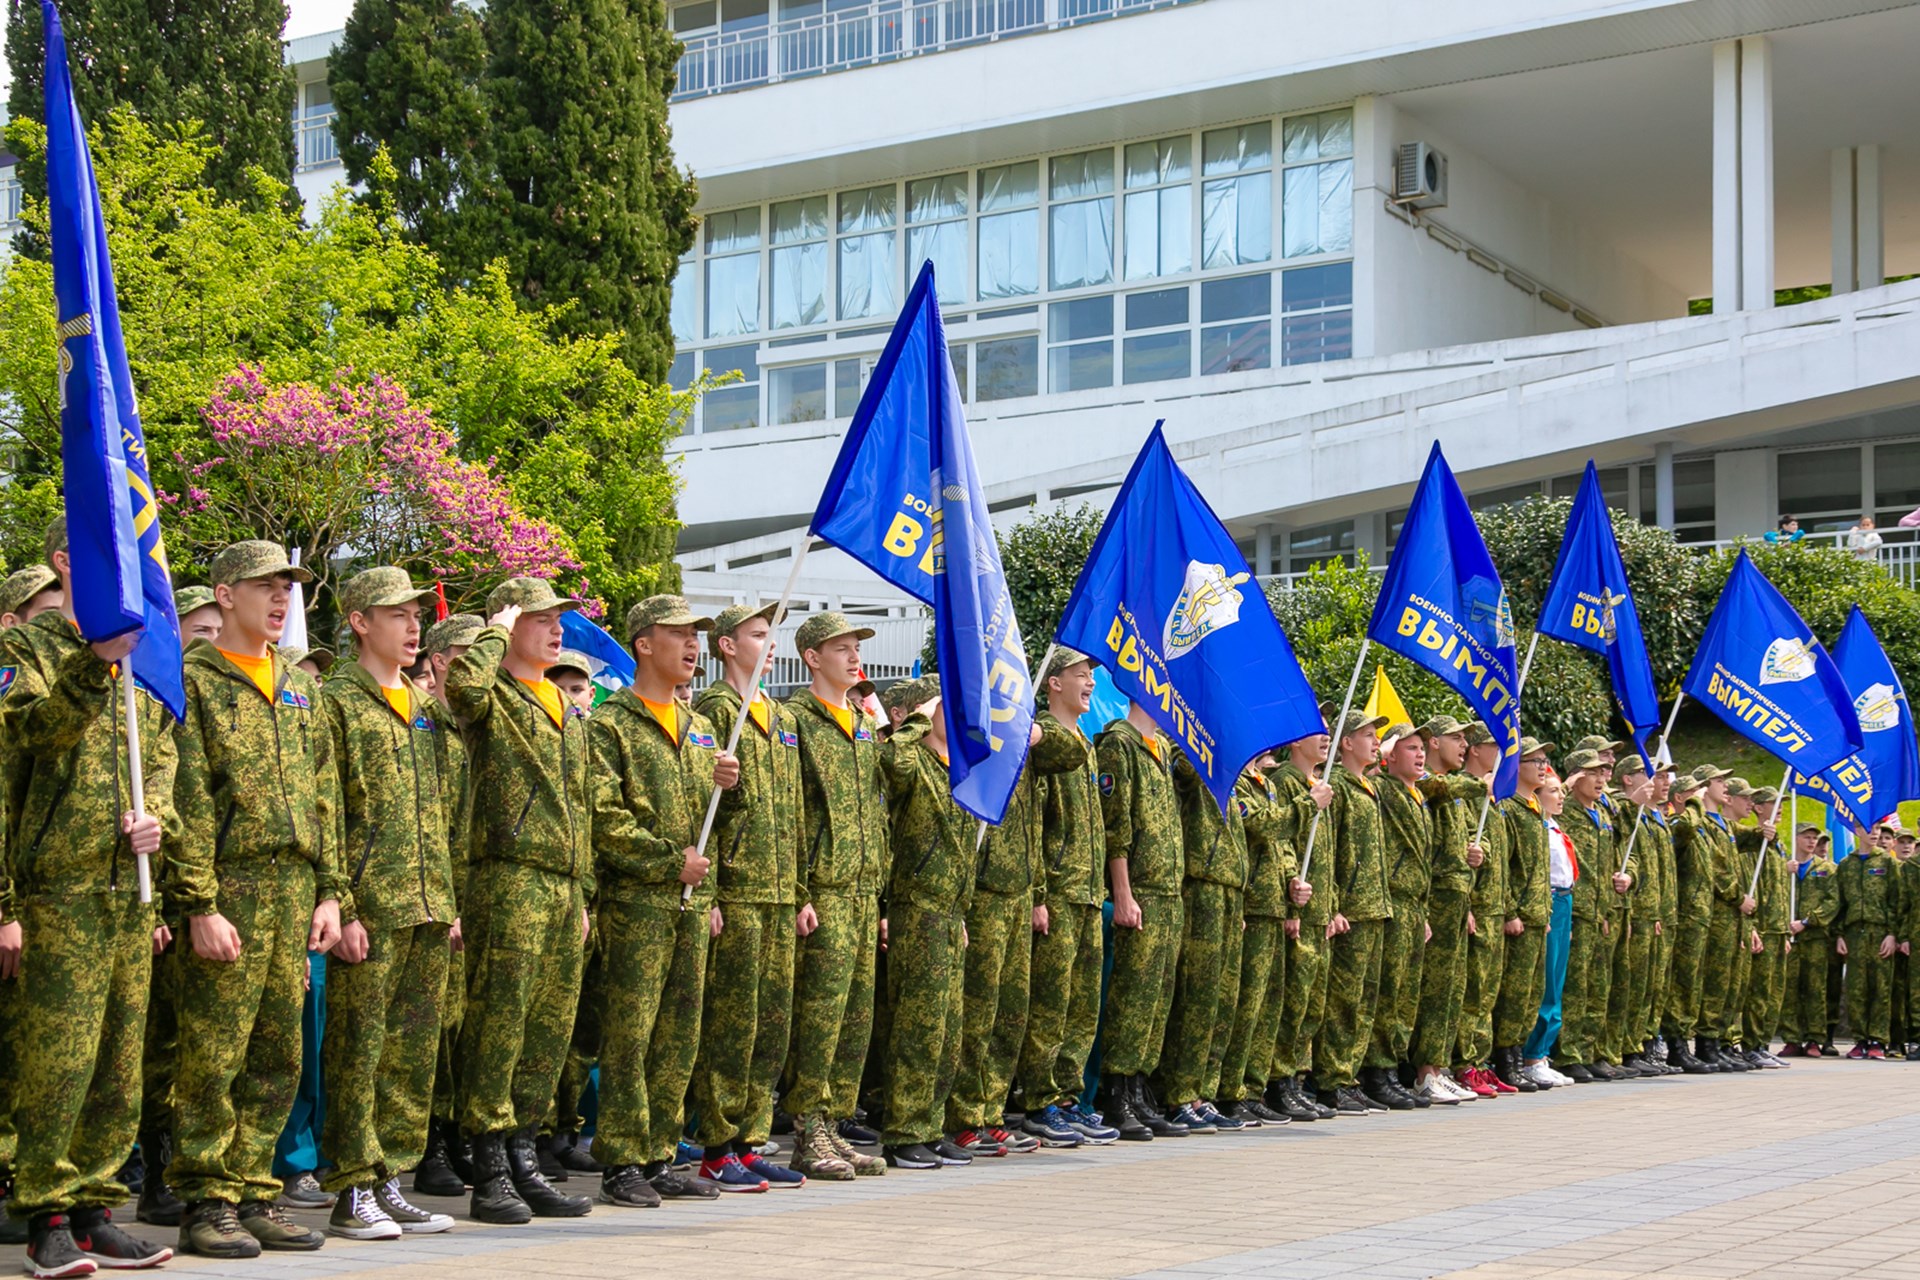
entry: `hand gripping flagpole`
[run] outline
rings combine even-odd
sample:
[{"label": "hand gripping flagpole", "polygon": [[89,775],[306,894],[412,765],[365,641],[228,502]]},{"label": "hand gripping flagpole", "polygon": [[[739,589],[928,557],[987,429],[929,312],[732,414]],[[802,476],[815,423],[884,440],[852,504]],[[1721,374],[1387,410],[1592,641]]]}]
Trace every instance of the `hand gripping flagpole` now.
[{"label": "hand gripping flagpole", "polygon": [[[1776,826],[1779,810],[1784,799],[1792,784],[1794,771],[1790,763],[1786,768],[1780,788],[1777,792],[1767,824],[1770,828]],[[1747,894],[1749,898],[1756,898],[1760,874],[1771,840],[1771,836],[1764,836]]]},{"label": "hand gripping flagpole", "polygon": [[[1352,673],[1339,718],[1331,728],[1328,758],[1324,780],[1330,785],[1333,771],[1337,767],[1339,758],[1340,732],[1355,696],[1358,681],[1371,642],[1370,638],[1364,638]],[[1307,883],[1319,824],[1324,808],[1316,808],[1310,827],[1309,836],[1296,879]]]},{"label": "hand gripping flagpole", "polygon": [[[1532,634],[1528,650],[1517,675],[1515,693],[1516,703],[1521,698],[1528,673],[1540,640],[1540,632],[1536,630]],[[1485,824],[1489,813],[1492,796],[1492,782],[1489,778],[1489,786],[1480,811],[1472,844],[1478,845],[1484,833]]]},{"label": "hand gripping flagpole", "polygon": [[[1667,756],[1667,741],[1685,696],[1683,692],[1677,695],[1671,711],[1663,729],[1660,744],[1654,756],[1654,768],[1659,768]],[[1636,806],[1634,825],[1630,831],[1629,840],[1623,853],[1619,873],[1625,875],[1645,810],[1645,805]]]},{"label": "hand gripping flagpole", "polygon": [[[760,694],[760,686],[775,647],[771,633],[755,666],[753,677],[734,720],[724,753],[731,755],[735,753],[753,704]],[[773,615],[775,625],[783,618],[811,543],[811,533],[804,534],[794,553],[792,566]],[[696,845],[696,856],[703,856],[716,816],[723,788],[716,783],[708,804]],[[681,909],[686,910],[696,886],[690,884],[683,887]]]}]

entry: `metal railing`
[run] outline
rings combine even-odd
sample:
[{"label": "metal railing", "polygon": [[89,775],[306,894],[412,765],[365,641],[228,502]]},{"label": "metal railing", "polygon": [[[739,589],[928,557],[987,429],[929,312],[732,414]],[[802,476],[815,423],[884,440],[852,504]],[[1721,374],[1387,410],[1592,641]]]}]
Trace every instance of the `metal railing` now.
[{"label": "metal railing", "polygon": [[1196,0],[869,0],[864,5],[733,32],[718,32],[688,37],[678,67],[676,101],[818,75],[1188,3]]},{"label": "metal railing", "polygon": [[0,179],[0,227],[12,227],[20,222],[22,209],[22,187],[19,181],[11,177]]},{"label": "metal railing", "polygon": [[[1875,563],[1899,584],[1910,589],[1920,588],[1920,531],[1895,526],[1877,530],[1882,540],[1881,545],[1874,549],[1849,547],[1849,530],[1809,532],[1800,541],[1806,545],[1830,546],[1849,551],[1857,558]],[[1705,553],[1746,545],[1755,546],[1765,544],[1766,534],[1719,540],[1682,543],[1690,550]]]},{"label": "metal railing", "polygon": [[297,154],[296,171],[305,171],[339,163],[338,151],[332,128],[337,113],[330,108],[323,114],[305,116],[295,123]]}]

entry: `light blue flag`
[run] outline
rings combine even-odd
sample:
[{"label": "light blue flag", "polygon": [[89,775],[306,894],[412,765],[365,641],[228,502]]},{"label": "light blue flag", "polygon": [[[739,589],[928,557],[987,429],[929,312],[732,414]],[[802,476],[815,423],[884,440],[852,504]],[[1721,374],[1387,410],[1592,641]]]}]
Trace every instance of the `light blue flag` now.
[{"label": "light blue flag", "polygon": [[1368,638],[1430,670],[1462,696],[1503,747],[1494,778],[1493,796],[1500,799],[1512,794],[1517,782],[1520,736],[1520,710],[1515,672],[1515,634],[1505,590],[1468,505],[1436,442],[1433,447],[1389,563],[1369,626]]},{"label": "light blue flag", "polygon": [[1091,694],[1088,711],[1078,718],[1078,726],[1090,742],[1113,721],[1125,718],[1128,711],[1128,700],[1115,686],[1111,675],[1105,667],[1096,664],[1093,668],[1094,687]]},{"label": "light blue flag", "polygon": [[98,189],[73,91],[62,24],[50,0],[42,0],[45,49],[46,160],[52,261],[58,324],[58,387],[62,435],[63,490],[68,530],[73,612],[82,635],[93,643],[141,629],[128,663],[134,677],[178,719],[184,715],[182,646],[155,494],[126,357]]},{"label": "light blue flag", "polygon": [[1646,736],[1660,725],[1660,709],[1648,652],[1610,517],[1594,464],[1590,459],[1574,503],[1536,628],[1540,634],[1605,655],[1617,704],[1637,748],[1646,759]]},{"label": "light blue flag", "polygon": [[1713,710],[1726,724],[1805,776],[1819,773],[1852,755],[1863,745],[1860,721],[1840,670],[1795,610],[1742,551],[1711,617],[1683,687],[1685,694]]},{"label": "light blue flag", "polygon": [[590,678],[602,691],[610,693],[632,685],[636,674],[636,664],[632,654],[610,634],[575,609],[561,614],[562,646],[580,654],[591,663]]},{"label": "light blue flag", "polygon": [[1847,823],[1869,827],[1895,812],[1901,802],[1920,799],[1920,742],[1916,739],[1910,704],[1899,677],[1867,619],[1856,604],[1852,609],[1831,656],[1852,697],[1862,733],[1862,748],[1809,779],[1796,772],[1794,784],[1807,794],[1838,808]]},{"label": "light blue flag", "polygon": [[1315,696],[1235,541],[1175,462],[1157,423],[1124,481],[1078,580],[1056,632],[1057,641],[1089,655],[1110,673],[1117,690],[1142,707],[1179,743],[1223,809],[1246,762],[1272,746],[1326,731]]}]

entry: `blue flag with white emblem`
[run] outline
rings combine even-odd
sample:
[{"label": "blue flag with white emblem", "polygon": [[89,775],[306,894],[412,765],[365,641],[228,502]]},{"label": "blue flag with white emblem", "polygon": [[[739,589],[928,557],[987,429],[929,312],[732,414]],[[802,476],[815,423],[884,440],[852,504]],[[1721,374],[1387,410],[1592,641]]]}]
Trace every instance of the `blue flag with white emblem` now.
[{"label": "blue flag with white emblem", "polygon": [[52,3],[42,0],[45,46],[46,164],[52,261],[57,310],[58,382],[73,611],[82,635],[94,643],[141,629],[128,663],[135,678],[178,719],[184,715],[182,646],[154,490],[125,351],[98,189],[72,87],[63,29]]},{"label": "blue flag with white emblem", "polygon": [[1223,809],[1246,762],[1270,747],[1327,730],[1314,693],[1238,546],[1171,455],[1157,423],[1121,488],[1079,577],[1055,635],[1059,642],[1090,655],[1111,674],[1117,690],[1145,709],[1183,749]]},{"label": "blue flag with white emblem", "polygon": [[1517,782],[1520,735],[1519,699],[1516,689],[1515,635],[1505,590],[1466,500],[1436,442],[1430,454],[1385,574],[1369,627],[1368,638],[1426,668],[1458,692],[1492,732],[1503,751],[1494,776],[1494,798],[1511,796]]},{"label": "blue flag with white emblem", "polygon": [[1033,695],[1023,645],[971,446],[938,306],[932,263],[924,264],[863,397],[813,520],[812,530],[934,608],[950,779],[955,803],[987,822],[1001,821],[1026,760],[1033,717]]},{"label": "blue flag with white emblem", "polygon": [[603,695],[631,686],[636,676],[636,664],[632,654],[604,629],[575,610],[561,613],[562,647],[576,652],[588,660],[592,668],[588,673],[591,680]]},{"label": "blue flag with white emblem", "polygon": [[1792,606],[1741,551],[1713,613],[1683,686],[1686,695],[1707,706],[1732,728],[1804,775],[1818,774],[1858,751],[1864,743],[1852,693],[1835,663]]},{"label": "blue flag with white emblem", "polygon": [[1660,709],[1648,652],[1610,517],[1593,462],[1589,461],[1572,509],[1536,629],[1540,634],[1605,655],[1616,702],[1638,750],[1646,757],[1645,737],[1660,724]]},{"label": "blue flag with white emblem", "polygon": [[1860,749],[1809,779],[1796,772],[1795,783],[1805,793],[1838,808],[1845,821],[1869,827],[1895,812],[1901,802],[1920,799],[1920,743],[1916,739],[1910,705],[1902,684],[1880,641],[1860,609],[1854,606],[1832,650],[1832,658],[1852,697],[1863,738]]}]

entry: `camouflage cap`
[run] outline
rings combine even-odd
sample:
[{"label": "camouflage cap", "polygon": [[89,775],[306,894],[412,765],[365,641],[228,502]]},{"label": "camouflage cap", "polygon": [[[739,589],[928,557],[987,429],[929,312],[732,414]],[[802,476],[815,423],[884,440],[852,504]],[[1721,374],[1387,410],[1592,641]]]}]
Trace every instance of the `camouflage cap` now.
[{"label": "camouflage cap", "polygon": [[338,599],[340,613],[345,617],[355,613],[366,613],[373,608],[398,606],[410,603],[423,603],[436,597],[433,588],[416,588],[405,570],[391,565],[366,569],[348,579],[340,588]]},{"label": "camouflage cap", "polygon": [[1523,736],[1521,740],[1519,758],[1523,761],[1537,755],[1550,757],[1557,748],[1557,744],[1551,742]]},{"label": "camouflage cap", "polygon": [[1776,787],[1764,786],[1753,791],[1752,797],[1756,805],[1769,806],[1779,799],[1780,793]]},{"label": "camouflage cap", "polygon": [[582,675],[591,678],[592,672],[590,661],[586,656],[574,650],[562,649],[556,660],[546,666],[545,672],[550,676],[556,671],[569,670],[576,671]]},{"label": "camouflage cap", "polygon": [[627,613],[625,634],[630,640],[641,631],[653,626],[692,626],[699,631],[709,631],[713,626],[713,619],[697,613],[683,596],[662,594],[648,597],[634,605]]},{"label": "camouflage cap", "polygon": [[1823,834],[1823,829],[1817,824],[1807,822],[1799,824],[1796,830],[1796,835],[1809,834]]},{"label": "camouflage cap", "polygon": [[1616,777],[1623,778],[1647,775],[1648,770],[1644,758],[1637,752],[1630,752],[1616,764]]},{"label": "camouflage cap", "polygon": [[1740,797],[1751,798],[1754,794],[1754,788],[1745,778],[1736,776],[1728,776],[1726,786],[1726,794],[1730,797]]},{"label": "camouflage cap", "polygon": [[1705,785],[1712,780],[1733,777],[1731,769],[1721,769],[1710,763],[1704,763],[1697,766],[1685,776],[1696,787]]},{"label": "camouflage cap", "polygon": [[279,652],[289,666],[295,666],[304,661],[311,661],[322,675],[327,673],[335,663],[336,655],[329,649],[323,646],[314,648],[288,647],[279,648]]},{"label": "camouflage cap", "polygon": [[1428,739],[1454,735],[1464,735],[1469,726],[1449,715],[1441,714],[1432,717],[1424,723],[1418,726],[1416,731]]},{"label": "camouflage cap", "polygon": [[43,564],[36,564],[17,571],[0,581],[0,613],[17,613],[36,596],[59,585],[59,579],[54,570]]},{"label": "camouflage cap", "polygon": [[543,578],[531,576],[518,576],[509,579],[492,590],[487,599],[488,616],[496,614],[508,606],[517,606],[525,613],[556,611],[564,612],[578,610],[582,602],[561,597],[556,594],[550,582]]},{"label": "camouflage cap", "polygon": [[1469,747],[1473,747],[1494,744],[1497,740],[1485,723],[1480,721],[1476,721],[1464,727],[1462,732]]},{"label": "camouflage cap", "polygon": [[1563,773],[1570,777],[1575,773],[1603,768],[1605,763],[1599,752],[1589,749],[1571,751],[1563,760]]},{"label": "camouflage cap", "polygon": [[1341,720],[1337,737],[1342,740],[1365,729],[1377,731],[1388,724],[1386,717],[1380,716],[1369,716],[1361,709],[1348,710],[1345,717]]},{"label": "camouflage cap", "polygon": [[1383,754],[1391,750],[1404,740],[1415,737],[1417,732],[1413,725],[1403,722],[1398,722],[1387,727],[1380,735],[1380,747]]},{"label": "camouflage cap", "polygon": [[916,706],[925,699],[916,695],[923,686],[918,678],[898,681],[879,694],[882,707],[889,711]]},{"label": "camouflage cap", "polygon": [[1042,685],[1053,676],[1061,674],[1070,667],[1082,663],[1091,663],[1092,659],[1087,655],[1066,645],[1056,645],[1044,669],[1040,674],[1039,678]]},{"label": "camouflage cap", "polygon": [[213,586],[230,585],[242,581],[279,576],[285,574],[302,583],[312,581],[312,572],[291,563],[285,548],[271,541],[251,540],[230,544],[215,555],[210,567],[210,579]]},{"label": "camouflage cap", "polygon": [[1592,750],[1598,752],[1619,752],[1629,745],[1627,742],[1611,740],[1600,734],[1591,734],[1580,739],[1574,746],[1574,750]]},{"label": "camouflage cap", "polygon": [[837,612],[826,612],[810,616],[799,625],[794,638],[795,650],[800,653],[818,648],[829,641],[844,635],[851,635],[861,642],[870,639],[876,634],[871,628],[857,626],[844,614]]},{"label": "camouflage cap", "polygon": [[711,655],[717,659],[724,656],[719,647],[719,639],[730,635],[748,620],[757,617],[765,618],[771,625],[777,625],[779,620],[776,614],[780,607],[776,601],[765,605],[739,604],[728,606],[712,619],[708,644]]},{"label": "camouflage cap", "polygon": [[477,614],[467,613],[456,613],[436,622],[426,630],[422,638],[421,652],[429,657],[454,646],[470,646],[486,624],[484,619]]},{"label": "camouflage cap", "polygon": [[211,586],[193,585],[178,589],[174,595],[176,617],[183,619],[188,615],[198,610],[217,603]]}]

